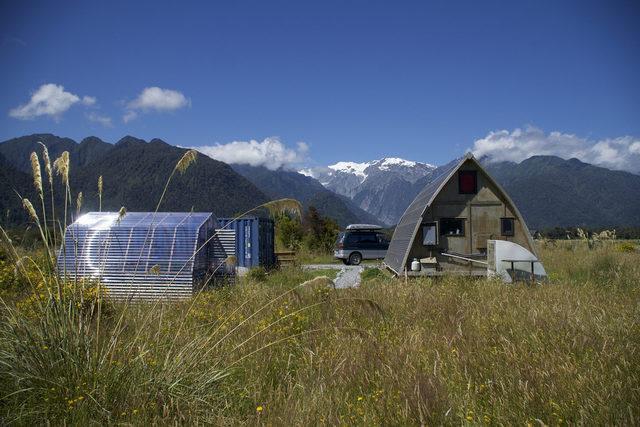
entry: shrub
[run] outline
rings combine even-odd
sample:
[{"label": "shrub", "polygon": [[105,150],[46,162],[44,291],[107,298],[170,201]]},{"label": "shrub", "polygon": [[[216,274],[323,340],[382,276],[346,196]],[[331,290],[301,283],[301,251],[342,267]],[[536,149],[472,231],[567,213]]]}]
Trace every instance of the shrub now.
[{"label": "shrub", "polygon": [[620,243],[616,245],[616,251],[623,253],[633,253],[633,252],[637,251],[637,247],[634,243],[629,241],[625,241]]},{"label": "shrub", "polygon": [[256,267],[250,268],[247,274],[247,278],[255,282],[265,282],[267,279],[267,273],[264,267],[260,266]]}]

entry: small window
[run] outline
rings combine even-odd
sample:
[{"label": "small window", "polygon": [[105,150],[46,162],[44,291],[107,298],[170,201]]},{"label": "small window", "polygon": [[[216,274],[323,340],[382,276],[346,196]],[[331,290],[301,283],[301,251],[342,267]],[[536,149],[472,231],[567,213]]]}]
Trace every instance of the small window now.
[{"label": "small window", "polygon": [[438,243],[437,236],[438,238],[437,231],[437,223],[433,222],[434,223],[427,223],[422,225],[423,235],[423,246],[437,245]]},{"label": "small window", "polygon": [[440,234],[446,236],[464,236],[464,218],[444,218],[440,220]]},{"label": "small window", "polygon": [[377,242],[377,237],[376,233],[361,233],[359,239],[359,243],[366,244],[378,243]]},{"label": "small window", "polygon": [[514,236],[515,226],[514,222],[514,218],[501,218],[501,235],[504,236]]},{"label": "small window", "polygon": [[477,171],[459,171],[459,194],[477,194]]}]

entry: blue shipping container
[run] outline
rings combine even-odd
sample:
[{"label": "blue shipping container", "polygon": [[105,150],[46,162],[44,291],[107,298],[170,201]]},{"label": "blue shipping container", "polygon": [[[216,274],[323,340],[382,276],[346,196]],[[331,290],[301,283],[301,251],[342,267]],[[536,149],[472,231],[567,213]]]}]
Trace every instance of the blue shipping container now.
[{"label": "blue shipping container", "polygon": [[234,218],[217,218],[217,228],[233,229],[236,233],[236,248],[237,266],[249,268],[258,266],[267,267],[272,267],[275,263],[274,240],[274,223],[272,219],[255,217],[243,217],[228,225]]}]

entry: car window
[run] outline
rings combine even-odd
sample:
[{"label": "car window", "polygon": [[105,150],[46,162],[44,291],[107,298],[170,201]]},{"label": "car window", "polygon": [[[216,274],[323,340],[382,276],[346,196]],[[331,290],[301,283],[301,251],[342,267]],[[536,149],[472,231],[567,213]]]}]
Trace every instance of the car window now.
[{"label": "car window", "polygon": [[348,233],[350,234],[346,234],[346,236],[344,240],[345,243],[350,244],[355,244],[359,242],[359,235],[354,233]]},{"label": "car window", "polygon": [[361,233],[359,237],[359,243],[368,244],[373,243],[377,243],[377,238],[375,233]]}]

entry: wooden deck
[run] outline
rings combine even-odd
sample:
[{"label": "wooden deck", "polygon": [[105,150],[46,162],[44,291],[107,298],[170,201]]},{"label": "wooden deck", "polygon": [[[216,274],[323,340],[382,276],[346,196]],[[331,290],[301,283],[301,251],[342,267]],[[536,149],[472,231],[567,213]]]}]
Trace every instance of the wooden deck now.
[{"label": "wooden deck", "polygon": [[487,271],[477,270],[471,270],[473,271],[465,270],[455,270],[433,271],[422,270],[420,271],[407,271],[407,277],[429,277],[452,276],[464,276],[483,277],[487,277]]}]

